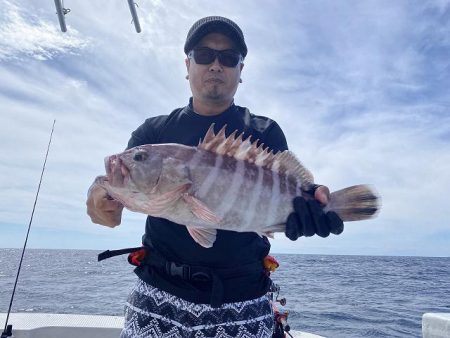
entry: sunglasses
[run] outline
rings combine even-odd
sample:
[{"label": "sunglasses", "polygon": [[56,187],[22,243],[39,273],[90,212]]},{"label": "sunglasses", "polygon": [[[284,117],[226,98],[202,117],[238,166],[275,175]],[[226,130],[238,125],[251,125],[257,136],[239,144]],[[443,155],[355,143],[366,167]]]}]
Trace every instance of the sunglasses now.
[{"label": "sunglasses", "polygon": [[188,58],[194,59],[197,64],[208,65],[214,62],[217,57],[220,64],[226,67],[235,67],[244,60],[243,59],[240,53],[236,51],[231,49],[223,50],[217,50],[206,47],[201,47],[193,49],[188,55]]}]

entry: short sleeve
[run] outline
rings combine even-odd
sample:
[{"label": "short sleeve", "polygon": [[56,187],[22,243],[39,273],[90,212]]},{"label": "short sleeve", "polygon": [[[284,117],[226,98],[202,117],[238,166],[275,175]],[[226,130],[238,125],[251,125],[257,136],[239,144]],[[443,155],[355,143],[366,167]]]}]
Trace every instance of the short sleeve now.
[{"label": "short sleeve", "polygon": [[264,137],[264,145],[268,147],[274,151],[275,152],[284,151],[288,149],[288,147],[286,139],[284,134],[280,126],[274,121],[272,121],[271,126],[265,131],[263,135]]},{"label": "short sleeve", "polygon": [[165,123],[167,119],[168,115],[162,115],[160,116],[152,117],[145,120],[145,122],[134,131],[133,131],[130,139],[128,143],[127,148],[128,149],[141,145],[148,144],[153,144],[158,143],[159,134],[162,127]]}]

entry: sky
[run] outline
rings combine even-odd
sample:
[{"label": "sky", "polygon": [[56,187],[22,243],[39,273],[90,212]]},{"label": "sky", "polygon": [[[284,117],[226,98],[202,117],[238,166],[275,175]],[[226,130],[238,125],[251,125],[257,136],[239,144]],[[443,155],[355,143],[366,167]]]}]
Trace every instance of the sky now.
[{"label": "sky", "polygon": [[450,204],[446,195],[450,180],[450,1],[386,1],[287,1],[277,0],[185,1],[137,0],[142,33],[136,34],[126,0],[66,0],[64,5],[72,11],[66,15],[67,34],[60,31],[53,0],[0,0],[0,248],[23,247],[53,121],[57,121],[28,242],[29,248],[113,249],[139,245],[144,229],[145,215],[125,211],[121,226],[112,229],[92,224],[86,213],[86,192],[95,177],[104,173],[103,157],[124,150],[131,133],[148,117],[168,113],[187,104],[190,94],[184,62],[183,47],[187,32],[194,22],[203,16],[220,15],[231,18],[242,28],[249,49],[235,101],[255,114],[268,116],[278,122],[287,137],[289,147],[314,175],[316,182],[327,185],[332,191],[356,184],[370,184],[382,198],[382,209],[373,220],[346,223],[343,234],[326,238],[301,238],[293,243],[279,233],[272,242],[272,253],[367,255],[450,256]]}]

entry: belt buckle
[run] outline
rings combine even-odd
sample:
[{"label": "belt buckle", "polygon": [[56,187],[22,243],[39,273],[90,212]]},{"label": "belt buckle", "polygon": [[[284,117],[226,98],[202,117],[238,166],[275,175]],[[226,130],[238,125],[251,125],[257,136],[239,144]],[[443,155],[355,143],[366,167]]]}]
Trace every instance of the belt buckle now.
[{"label": "belt buckle", "polygon": [[211,277],[208,273],[199,271],[201,272],[198,272],[192,273],[191,277],[191,281],[192,280],[203,282],[207,282],[211,281]]},{"label": "belt buckle", "polygon": [[186,280],[190,278],[190,267],[187,265],[181,264],[179,265],[173,262],[171,262],[167,264],[167,270],[170,275],[179,277]]}]

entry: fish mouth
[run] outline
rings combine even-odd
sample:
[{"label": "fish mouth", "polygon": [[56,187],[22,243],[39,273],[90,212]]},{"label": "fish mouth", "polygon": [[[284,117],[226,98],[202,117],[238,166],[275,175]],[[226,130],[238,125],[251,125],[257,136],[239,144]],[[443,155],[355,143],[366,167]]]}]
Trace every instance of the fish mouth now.
[{"label": "fish mouth", "polygon": [[105,167],[107,179],[108,183],[112,186],[125,186],[131,178],[130,171],[129,169],[121,159],[118,155],[114,155],[105,157]]}]

